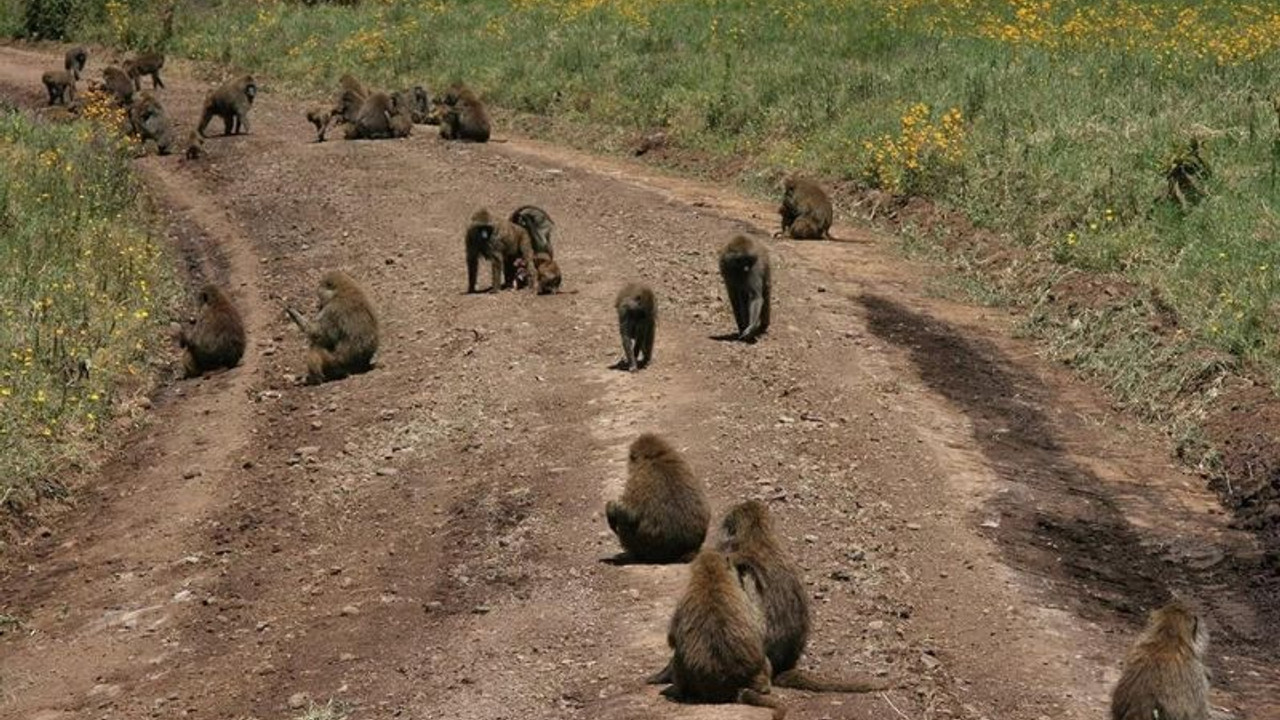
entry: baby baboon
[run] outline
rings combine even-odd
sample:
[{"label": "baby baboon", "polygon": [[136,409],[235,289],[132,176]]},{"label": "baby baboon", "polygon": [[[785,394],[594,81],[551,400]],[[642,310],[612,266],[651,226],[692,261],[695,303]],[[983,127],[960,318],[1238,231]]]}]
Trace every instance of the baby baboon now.
[{"label": "baby baboon", "polygon": [[1123,674],[1113,692],[1111,706],[1111,720],[1208,720],[1211,714],[1208,701],[1209,683],[1204,664],[1208,641],[1208,632],[1194,612],[1180,602],[1175,601],[1151,613],[1147,627],[1128,653]]},{"label": "baby baboon", "polygon": [[69,105],[75,100],[76,76],[73,72],[65,70],[61,71],[54,70],[45,72],[42,77],[42,81],[48,93],[50,106],[57,104]]},{"label": "baby baboon", "polygon": [[864,692],[887,689],[888,683],[867,679],[833,681],[816,677],[795,667],[806,645],[810,624],[808,600],[799,572],[787,557],[777,539],[767,507],[761,502],[753,500],[738,504],[727,512],[721,524],[721,535],[717,549],[731,559],[753,600],[760,604],[764,620],[764,645],[772,668],[774,685],[815,691]]},{"label": "baby baboon", "polygon": [[188,143],[185,153],[186,160],[198,160],[203,158],[207,155],[204,149],[204,142],[202,137],[197,130],[193,129],[189,132]]},{"label": "baby baboon", "polygon": [[224,124],[224,135],[250,132],[247,116],[257,92],[256,84],[252,76],[246,75],[230,80],[206,96],[198,131],[202,137],[206,137],[206,128],[214,116],[220,117]]},{"label": "baby baboon", "polygon": [[286,312],[308,337],[310,343],[307,382],[313,384],[345,378],[349,375],[366,372],[371,369],[373,357],[378,347],[378,323],[372,307],[363,292],[353,279],[341,271],[330,271],[323,277],[318,289],[319,310],[314,320],[308,321],[292,308],[286,307]]},{"label": "baby baboon", "polygon": [[768,330],[770,320],[771,271],[768,248],[762,242],[740,235],[732,239],[721,252],[719,262],[720,268],[741,340],[751,341]]},{"label": "baby baboon", "polygon": [[622,496],[616,501],[608,501],[606,508],[607,521],[629,558],[638,562],[663,563],[688,560],[702,546],[710,520],[710,511],[701,482],[696,478],[680,454],[660,436],[649,432],[639,436],[630,446],[628,458],[628,477]]},{"label": "baby baboon", "polygon": [[326,133],[330,125],[333,115],[332,111],[322,108],[316,107],[307,111],[306,116],[307,120],[316,127],[317,135],[317,142],[324,142]]},{"label": "baby baboon", "polygon": [[414,86],[412,88],[394,93],[392,97],[397,109],[407,113],[414,124],[429,124],[432,114],[430,96],[426,89],[421,86]]},{"label": "baby baboon", "polygon": [[88,52],[83,46],[74,46],[66,51],[64,58],[64,69],[72,73],[77,81],[83,72],[87,62]]},{"label": "baby baboon", "polygon": [[651,289],[644,285],[636,283],[628,283],[619,292],[615,299],[615,308],[617,312],[623,355],[615,367],[635,372],[639,367],[647,367],[652,359],[653,344],[656,332],[656,299]]},{"label": "baby baboon", "polygon": [[246,345],[246,333],[239,313],[221,289],[209,283],[199,290],[199,316],[192,327],[182,329],[179,333],[179,343],[183,350],[183,364],[186,378],[195,377],[211,370],[234,367],[241,361]]},{"label": "baby baboon", "polygon": [[784,195],[779,211],[783,223],[779,235],[799,239],[821,239],[830,237],[829,232],[833,217],[832,205],[825,191],[814,181],[792,175],[787,177],[784,183]]},{"label": "baby baboon", "polygon": [[510,221],[519,225],[527,231],[534,245],[535,252],[554,257],[554,253],[551,240],[552,232],[555,228],[555,224],[546,211],[536,206],[526,205],[515,210],[510,217]]},{"label": "baby baboon", "polygon": [[490,138],[490,120],[484,105],[472,91],[461,85],[454,85],[447,91],[444,101],[446,106],[441,116],[440,135],[443,139],[479,142],[488,142]]},{"label": "baby baboon", "polygon": [[173,144],[172,126],[162,106],[150,91],[144,91],[135,95],[129,107],[128,115],[131,132],[136,135],[148,150],[154,149],[160,155],[169,155]]},{"label": "baby baboon", "polygon": [[135,91],[134,85],[130,77],[120,68],[113,66],[109,66],[103,69],[103,90],[113,96],[117,105],[127,108]]},{"label": "baby baboon", "polygon": [[[468,293],[475,293],[479,261],[482,256],[491,262],[491,285],[488,291],[493,292],[508,286],[514,286],[516,279],[516,259],[522,259],[525,268],[535,268],[532,243],[527,232],[520,226],[505,220],[494,220],[486,209],[480,209],[473,214],[465,238],[468,279]],[[536,271],[531,276],[530,286],[536,294],[540,292],[540,284]]]},{"label": "baby baboon", "polygon": [[[362,139],[380,139],[406,136],[412,125],[406,116],[396,112],[391,97],[385,93],[378,92],[367,95],[353,121],[348,124],[345,131],[345,138],[349,140]],[[344,117],[347,110],[343,109]]]},{"label": "baby baboon", "polygon": [[126,60],[123,64],[123,68],[133,81],[135,90],[141,90],[141,78],[149,75],[153,83],[153,89],[165,87],[160,77],[159,73],[166,59],[162,53],[154,52],[140,53],[133,58]]},{"label": "baby baboon", "polygon": [[737,573],[728,558],[715,550],[705,549],[697,555],[690,567],[689,584],[672,617],[668,632],[668,643],[674,653],[666,668],[649,680],[654,683],[671,682],[663,694],[673,699],[688,702],[719,703],[732,702],[772,708],[775,720],[785,717],[786,708],[770,696],[770,666],[763,647],[762,619],[738,579]]}]

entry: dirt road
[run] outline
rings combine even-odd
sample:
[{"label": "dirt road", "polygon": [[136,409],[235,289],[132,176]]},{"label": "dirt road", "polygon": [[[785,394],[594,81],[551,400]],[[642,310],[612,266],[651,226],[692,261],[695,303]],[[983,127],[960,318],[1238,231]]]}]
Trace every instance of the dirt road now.
[{"label": "dirt road", "polygon": [[[79,495],[77,511],[49,537],[35,539],[0,580],[0,612],[24,619],[23,632],[0,635],[0,716],[7,718],[289,718],[334,699],[358,718],[767,718],[762,710],[671,705],[642,679],[666,661],[665,625],[684,580],[684,566],[610,566],[599,561],[617,552],[601,511],[621,489],[627,444],[645,429],[666,433],[708,485],[716,512],[745,497],[766,498],[805,574],[816,617],[807,665],[830,675],[859,671],[906,677],[907,688],[861,696],[777,690],[797,718],[982,718],[1020,720],[1099,718],[1143,611],[1177,591],[1204,605],[1213,629],[1214,704],[1245,718],[1280,718],[1280,678],[1274,656],[1280,611],[1255,592],[1259,553],[1249,536],[1233,531],[1198,478],[1182,473],[1154,439],[1009,336],[1006,316],[929,297],[928,272],[897,257],[890,240],[853,226],[836,234],[867,243],[775,242],[774,328],[754,347],[710,339],[732,327],[714,256],[732,233],[773,231],[773,208],[722,189],[519,139],[483,146],[441,143],[426,126],[409,140],[314,144],[301,110],[266,84],[252,113],[253,135],[209,140],[207,162],[152,157],[138,162],[194,275],[226,283],[245,314],[251,345],[242,368],[204,380],[171,383],[156,397],[151,420]],[[558,223],[554,242],[570,295],[466,295],[461,233],[478,205],[504,212],[526,202],[546,207]],[[384,320],[383,348],[374,373],[316,387],[297,387],[304,345],[280,304],[312,306],[312,287],[327,268],[344,268],[366,285]],[[618,353],[612,295],[632,277],[652,283],[661,301],[654,366],[634,375],[608,369]],[[55,55],[0,48],[0,85],[9,98],[38,102],[39,78]],[[178,63],[160,96],[186,132],[207,86]]]}]

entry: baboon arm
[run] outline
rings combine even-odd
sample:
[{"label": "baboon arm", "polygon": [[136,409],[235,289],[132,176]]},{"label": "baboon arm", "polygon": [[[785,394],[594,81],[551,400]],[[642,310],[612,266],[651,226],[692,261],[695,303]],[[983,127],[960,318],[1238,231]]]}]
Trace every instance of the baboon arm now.
[{"label": "baboon arm", "polygon": [[285,307],[286,312],[292,320],[302,331],[308,338],[312,338],[314,335],[312,324],[300,315],[297,311],[290,307]]}]

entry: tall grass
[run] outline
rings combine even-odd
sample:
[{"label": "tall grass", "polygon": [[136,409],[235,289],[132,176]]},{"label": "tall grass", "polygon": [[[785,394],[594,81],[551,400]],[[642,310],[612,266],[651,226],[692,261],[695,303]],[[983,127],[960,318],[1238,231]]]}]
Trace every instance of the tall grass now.
[{"label": "tall grass", "polygon": [[[759,185],[782,169],[796,168],[897,193],[922,194],[962,210],[977,224],[1005,233],[1012,243],[1065,269],[1119,274],[1155,291],[1178,312],[1193,339],[1250,360],[1280,380],[1280,237],[1280,137],[1271,98],[1280,76],[1280,11],[1268,4],[1217,0],[654,0],[367,0],[354,8],[272,1],[214,0],[182,5],[173,52],[262,71],[302,88],[327,91],[344,71],[386,87],[465,80],[503,108],[608,131],[592,136],[610,142],[662,127],[675,145],[722,157],[746,158],[741,180]],[[1197,139],[1212,173],[1205,201],[1182,209],[1164,201],[1167,169]],[[83,28],[103,41],[128,44],[156,22],[152,2],[109,0],[103,21]]]},{"label": "tall grass", "polygon": [[90,103],[84,112],[90,119],[64,125],[41,124],[18,112],[0,116],[0,310],[0,507],[19,508],[40,495],[62,491],[57,472],[92,448],[122,395],[145,387],[149,369],[145,363],[163,339],[162,318],[175,293],[171,275],[174,266],[138,201],[139,188],[129,166],[130,149],[112,125],[121,121],[100,103]]}]

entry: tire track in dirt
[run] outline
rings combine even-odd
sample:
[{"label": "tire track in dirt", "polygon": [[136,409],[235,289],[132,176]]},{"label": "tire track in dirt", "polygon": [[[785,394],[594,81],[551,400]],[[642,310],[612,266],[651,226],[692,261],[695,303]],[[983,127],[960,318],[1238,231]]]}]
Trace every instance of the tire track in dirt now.
[{"label": "tire track in dirt", "polygon": [[[601,512],[622,485],[626,447],[636,432],[655,428],[670,435],[708,485],[717,512],[747,495],[768,499],[814,599],[815,627],[807,662],[827,674],[890,668],[918,684],[883,696],[814,696],[779,690],[796,717],[1026,718],[1099,716],[1133,621],[1103,609],[1080,615],[1088,587],[1042,559],[1010,568],[1008,550],[1042,542],[1029,535],[984,537],[980,522],[1020,506],[997,504],[1020,462],[1038,473],[1056,468],[1042,455],[994,456],[992,420],[966,406],[962,392],[991,393],[990,384],[955,390],[937,383],[927,342],[944,331],[992,343],[990,357],[1052,387],[1033,401],[1070,408],[1046,413],[1041,430],[1088,462],[1103,493],[1134,482],[1164,487],[1150,468],[1163,466],[1131,430],[1090,431],[1068,416],[1101,407],[1039,366],[982,311],[919,297],[927,274],[870,244],[776,243],[777,323],[763,343],[750,347],[708,339],[732,324],[719,289],[714,253],[733,232],[774,225],[773,208],[694,181],[664,178],[642,167],[519,140],[497,146],[451,146],[420,135],[405,141],[312,144],[298,108],[266,91],[255,106],[254,136],[209,141],[210,161],[189,166],[167,157],[142,162],[223,243],[251,249],[240,258],[259,278],[237,298],[257,306],[251,343],[253,386],[216,396],[250,414],[247,448],[222,472],[201,520],[182,524],[189,546],[215,568],[183,581],[194,603],[160,627],[116,631],[109,640],[83,629],[83,621],[106,604],[116,578],[66,563],[83,547],[102,546],[94,517],[65,532],[77,545],[46,548],[28,578],[5,578],[21,589],[14,607],[47,607],[70,600],[76,621],[34,614],[35,638],[5,639],[0,675],[36,668],[0,708],[16,717],[102,716],[289,717],[291,695],[342,699],[362,717],[738,717],[755,711],[670,705],[642,682],[665,658],[665,622],[684,578],[681,566],[612,568],[597,561],[617,551]],[[305,305],[321,270],[346,267],[366,284],[384,319],[384,346],[374,373],[318,387],[295,387],[303,342],[274,308],[278,298]],[[534,300],[521,293],[464,296],[460,233],[476,204],[505,210],[530,201],[547,207],[558,222],[556,245],[572,294]],[[606,370],[617,354],[612,294],[630,276],[652,282],[662,305],[655,366],[635,376]],[[1223,658],[1229,701],[1261,713],[1274,667],[1251,679],[1240,658]],[[170,442],[217,379],[168,391],[188,394],[179,407],[159,403],[150,443]],[[130,598],[165,598],[169,576],[149,569],[147,547],[119,548],[122,563],[148,570],[130,581]],[[164,101],[179,121],[194,119],[203,87],[177,62]],[[46,55],[0,49],[0,83],[37,83]],[[91,496],[87,503],[137,522],[138,504]],[[58,676],[40,670],[78,652],[86,661]],[[120,486],[151,500],[145,479],[118,477]],[[1218,524],[1198,522],[1177,529],[1207,534]],[[859,228],[837,228],[839,237],[874,238]],[[1120,462],[1113,449],[1124,442],[1136,447]]]}]

